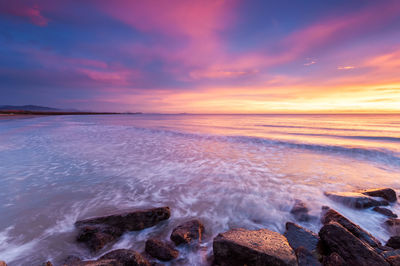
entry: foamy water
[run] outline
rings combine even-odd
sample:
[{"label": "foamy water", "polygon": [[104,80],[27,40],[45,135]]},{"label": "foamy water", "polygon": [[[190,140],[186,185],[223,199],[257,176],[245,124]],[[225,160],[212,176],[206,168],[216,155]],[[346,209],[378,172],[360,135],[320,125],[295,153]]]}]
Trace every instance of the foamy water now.
[{"label": "foamy water", "polygon": [[[205,238],[199,247],[180,248],[181,256],[171,265],[208,265],[207,259],[212,252],[212,240],[215,235],[234,227],[242,227],[250,229],[266,228],[283,233],[285,222],[294,220],[289,212],[295,200],[299,198],[308,204],[313,215],[319,216],[322,205],[330,205],[369,231],[383,242],[390,237],[382,226],[385,217],[370,210],[354,210],[332,202],[323,195],[324,191],[344,191],[385,186],[391,187],[400,193],[400,116],[388,115],[150,115],[121,115],[117,116],[62,116],[4,120],[0,121],[0,260],[5,260],[10,265],[37,265],[47,260],[59,262],[70,254],[89,259],[96,258],[75,242],[74,222],[78,219],[107,214],[119,210],[164,206],[171,206],[172,214],[169,220],[149,229],[125,234],[112,248],[134,248],[142,253],[146,239],[153,236],[167,240],[173,228],[182,221],[195,217],[203,221],[206,229]],[[299,224],[317,232],[321,226],[318,221]],[[400,215],[400,206],[396,203],[389,207]]]}]

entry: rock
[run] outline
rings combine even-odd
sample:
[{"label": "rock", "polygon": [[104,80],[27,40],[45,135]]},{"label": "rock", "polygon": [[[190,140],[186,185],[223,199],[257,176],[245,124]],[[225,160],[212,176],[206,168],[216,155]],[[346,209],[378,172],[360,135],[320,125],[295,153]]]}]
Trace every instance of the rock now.
[{"label": "rock", "polygon": [[102,217],[91,218],[79,221],[74,224],[78,227],[85,225],[106,225],[112,227],[118,228],[122,231],[134,231],[141,230],[146,228],[151,227],[164,220],[169,219],[170,215],[170,211],[169,207],[163,207],[159,208],[156,208],[131,212],[120,213]]},{"label": "rock", "polygon": [[284,235],[287,239],[290,246],[295,250],[301,246],[311,252],[312,251],[317,249],[317,246],[319,239],[318,235],[296,224],[287,221],[286,226],[286,230],[284,234]]},{"label": "rock", "polygon": [[305,203],[299,200],[296,200],[290,212],[295,218],[296,220],[301,221],[308,221],[312,218],[308,213],[309,211]]},{"label": "rock", "polygon": [[176,245],[184,244],[188,244],[194,240],[199,239],[197,240],[201,241],[202,234],[204,230],[204,227],[202,223],[198,220],[191,220],[189,221],[184,223],[175,228],[172,232],[170,238]]},{"label": "rock", "polygon": [[389,188],[380,188],[376,189],[372,189],[360,191],[361,193],[369,196],[385,198],[384,199],[390,202],[394,202],[397,201],[396,193],[393,189]]},{"label": "rock", "polygon": [[[92,261],[83,261],[76,264],[73,264],[73,266],[126,266],[126,264],[124,264],[116,260],[112,259],[107,259],[103,260],[99,259],[100,260]],[[128,264],[131,265],[136,265],[134,264]]]},{"label": "rock", "polygon": [[142,255],[137,252],[133,250],[127,249],[118,249],[110,252],[100,257],[100,260],[115,260],[124,265],[147,266],[150,266],[150,264]]},{"label": "rock", "polygon": [[141,230],[145,228],[153,226],[160,222],[169,218],[170,216],[170,211],[169,207],[163,207],[161,208],[157,208],[132,212],[127,212],[101,217],[87,219],[79,221],[75,223],[79,230],[77,240],[79,242],[83,242],[92,252],[96,252],[103,248],[107,244],[115,242],[125,231],[132,231]]},{"label": "rock", "polygon": [[380,247],[381,243],[374,237],[366,231],[346,218],[342,215],[334,210],[327,207],[328,208],[324,208],[325,213],[323,215],[321,222],[325,225],[331,222],[332,221],[339,223],[341,225],[349,231],[356,237],[370,245],[372,247]]},{"label": "rock", "polygon": [[278,233],[265,229],[255,230],[253,231],[240,228],[238,229],[234,229],[220,234],[214,238],[213,244],[214,260],[216,264],[221,266],[250,265],[297,265],[296,257],[294,252],[284,236]]},{"label": "rock", "polygon": [[393,256],[389,257],[386,259],[390,264],[392,266],[400,266],[400,255],[396,255],[398,256]]},{"label": "rock", "polygon": [[170,245],[159,240],[153,239],[149,239],[148,241],[147,239],[145,246],[145,250],[149,255],[162,261],[169,261],[175,259],[179,256],[179,251],[175,249]]},{"label": "rock", "polygon": [[46,266],[53,266],[53,264],[49,261],[46,262],[41,265]]},{"label": "rock", "polygon": [[385,224],[388,228],[390,232],[394,235],[400,235],[400,219],[397,219],[391,218],[386,221],[385,220]]},{"label": "rock", "polygon": [[400,256],[400,249],[395,249],[397,250],[385,251],[380,254],[386,259],[389,257],[394,256]]},{"label": "rock", "polygon": [[377,200],[370,197],[361,193],[355,192],[325,192],[324,194],[328,197],[334,201],[341,203],[347,206],[359,209],[370,208],[368,207],[379,206],[386,206],[390,204],[385,200]]},{"label": "rock", "polygon": [[324,258],[323,265],[326,266],[346,266],[346,264],[342,257],[338,254],[335,251],[328,256]]},{"label": "rock", "polygon": [[0,266],[7,266],[6,262],[2,261],[0,261]]},{"label": "rock", "polygon": [[394,236],[390,237],[390,238],[386,244],[386,246],[390,247],[394,249],[400,249],[400,236]]},{"label": "rock", "polygon": [[85,226],[81,226],[77,238],[77,242],[83,242],[92,252],[96,252],[102,249],[107,244],[115,242],[124,232],[118,228],[105,225],[87,225]]},{"label": "rock", "polygon": [[324,246],[328,247],[329,251],[338,253],[343,259],[346,263],[346,265],[369,265],[373,266],[382,265],[389,265],[382,256],[375,252],[373,248],[353,235],[353,234],[337,222],[330,222],[329,224],[325,224],[321,229],[319,233],[320,238]]},{"label": "rock", "polygon": [[380,207],[374,207],[373,210],[374,211],[384,215],[388,217],[395,218],[399,217],[390,210],[386,208]]},{"label": "rock", "polygon": [[298,265],[301,266],[317,266],[322,264],[315,258],[311,252],[302,246],[301,246],[295,250],[295,253],[297,257]]},{"label": "rock", "polygon": [[69,256],[65,259],[64,260],[61,265],[66,266],[72,266],[77,264],[82,261],[81,260],[80,258],[76,256],[71,255]]}]

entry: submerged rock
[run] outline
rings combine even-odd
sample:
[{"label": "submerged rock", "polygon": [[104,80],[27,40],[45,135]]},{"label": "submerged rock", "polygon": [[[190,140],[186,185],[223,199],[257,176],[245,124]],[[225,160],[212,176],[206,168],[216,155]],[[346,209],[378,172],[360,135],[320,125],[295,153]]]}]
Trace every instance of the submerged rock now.
[{"label": "submerged rock", "polygon": [[93,252],[96,252],[103,248],[107,244],[115,242],[125,231],[132,231],[141,230],[145,228],[153,226],[160,222],[169,218],[170,216],[170,211],[169,207],[164,207],[160,208],[157,208],[145,210],[141,210],[132,212],[125,212],[101,217],[91,218],[75,222],[75,224],[79,231],[76,241],[85,243],[88,248]]},{"label": "submerged rock", "polygon": [[390,210],[386,208],[380,207],[374,207],[373,210],[374,211],[384,215],[388,217],[395,218],[399,217]]},{"label": "submerged rock", "polygon": [[301,221],[308,221],[313,217],[308,214],[309,210],[304,202],[300,201],[301,200],[296,200],[290,212],[295,218],[296,220]]},{"label": "submerged rock", "polygon": [[321,228],[319,235],[324,246],[328,247],[329,251],[338,253],[343,259],[346,263],[346,265],[369,265],[373,266],[384,265],[389,265],[382,256],[381,256],[372,248],[367,244],[359,239],[344,227],[340,224],[332,221]]},{"label": "submerged rock", "polygon": [[326,266],[346,266],[346,262],[343,259],[338,253],[334,252],[327,256],[325,257],[323,261],[323,265]]},{"label": "submerged rock", "polygon": [[204,229],[204,227],[202,223],[198,220],[190,220],[174,228],[171,234],[170,239],[177,245],[184,244],[188,244],[192,242],[193,240],[197,240],[201,241],[202,236]]},{"label": "submerged rock", "polygon": [[394,235],[400,235],[400,219],[396,219],[393,218],[386,220],[385,224],[388,228],[390,232]]},{"label": "submerged rock", "polygon": [[319,239],[318,235],[296,224],[287,221],[286,226],[286,230],[284,234],[285,238],[286,237],[289,244],[294,250],[302,246],[310,252],[317,249],[317,246]]},{"label": "submerged rock", "polygon": [[318,266],[322,264],[314,257],[314,256],[311,252],[304,247],[302,246],[301,246],[295,250],[295,253],[297,257],[297,261],[299,266]]},{"label": "submerged rock", "polygon": [[389,188],[379,188],[377,189],[372,189],[360,191],[363,194],[370,196],[376,197],[380,197],[390,202],[394,202],[397,201],[396,193],[393,189]]},{"label": "submerged rock", "polygon": [[145,247],[145,251],[150,255],[153,257],[162,261],[169,261],[175,259],[179,256],[179,251],[175,249],[170,245],[169,244],[156,239],[148,239],[146,242]]},{"label": "submerged rock", "polygon": [[266,229],[254,230],[255,231],[239,228],[222,233],[215,237],[213,243],[214,259],[216,264],[221,266],[250,265],[297,265],[295,253],[284,236],[278,233]]},{"label": "submerged rock", "polygon": [[368,207],[379,206],[386,206],[390,204],[385,200],[377,200],[370,197],[361,193],[355,192],[325,192],[324,194],[328,197],[334,201],[341,203],[347,206],[359,209],[370,208]]},{"label": "submerged rock", "polygon": [[386,244],[386,246],[390,247],[394,249],[400,249],[400,236],[394,236],[390,237],[390,238]]},{"label": "submerged rock", "polygon": [[349,231],[356,237],[370,245],[372,247],[380,247],[381,243],[377,239],[357,225],[352,222],[339,213],[334,210],[329,208],[330,207],[324,207],[323,209],[325,213],[323,215],[321,221],[324,225],[328,224],[333,221],[338,223],[348,230]]},{"label": "submerged rock", "polygon": [[117,261],[123,265],[129,265],[146,266],[150,266],[150,263],[140,254],[134,250],[128,249],[117,249],[106,254],[101,257],[100,256],[100,260],[113,260]]}]

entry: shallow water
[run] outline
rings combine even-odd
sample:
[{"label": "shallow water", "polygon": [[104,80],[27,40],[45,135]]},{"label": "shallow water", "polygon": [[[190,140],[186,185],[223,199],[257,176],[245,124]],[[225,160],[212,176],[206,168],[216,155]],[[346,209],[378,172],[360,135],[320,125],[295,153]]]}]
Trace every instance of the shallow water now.
[{"label": "shallow water", "polygon": [[[169,220],[149,229],[125,234],[112,248],[132,248],[143,252],[145,240],[152,235],[166,239],[178,223],[196,216],[204,222],[206,229],[205,239],[198,247],[180,248],[181,257],[171,265],[208,265],[207,259],[211,253],[212,239],[217,233],[236,227],[244,227],[250,229],[266,228],[283,233],[285,221],[295,221],[289,212],[296,198],[307,202],[313,215],[319,216],[322,205],[330,205],[369,231],[383,242],[390,237],[382,227],[385,217],[370,210],[354,210],[332,202],[323,195],[324,191],[341,191],[388,186],[400,193],[400,116],[390,115],[121,115],[117,116],[55,116],[5,120],[0,121],[0,258],[10,265],[38,265],[47,260],[59,262],[68,255],[77,255],[87,259],[96,258],[74,242],[74,222],[78,219],[111,213],[120,210],[159,206],[170,206],[173,214]],[[317,232],[321,225],[315,221],[300,224]],[[397,202],[389,207],[400,215],[400,208]]]}]

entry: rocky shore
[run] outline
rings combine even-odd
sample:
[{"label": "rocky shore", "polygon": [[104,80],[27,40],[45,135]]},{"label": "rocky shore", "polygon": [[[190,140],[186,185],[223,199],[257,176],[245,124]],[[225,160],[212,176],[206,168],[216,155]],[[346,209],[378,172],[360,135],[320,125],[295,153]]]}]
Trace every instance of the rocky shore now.
[{"label": "rocky shore", "polygon": [[[323,206],[320,217],[310,216],[306,203],[297,200],[290,212],[298,222],[320,220],[322,227],[318,233],[312,232],[293,222],[286,222],[286,231],[282,234],[267,229],[251,230],[243,228],[235,228],[218,234],[213,240],[213,251],[209,258],[210,265],[220,266],[251,265],[297,265],[301,266],[316,265],[336,266],[347,265],[385,265],[400,266],[400,221],[395,213],[384,207],[396,204],[397,196],[394,190],[388,188],[351,192],[326,192],[325,195],[332,200],[352,208],[361,209],[369,208],[387,217],[382,226],[382,230],[387,230],[392,236],[384,245],[368,232],[335,210],[327,206]],[[143,254],[131,249],[116,249],[104,254],[126,232],[143,230],[169,219],[171,215],[169,207],[156,208],[118,213],[105,216],[85,219],[75,222],[77,233],[76,241],[92,253],[96,260],[84,260],[73,255],[66,257],[60,265],[68,266],[77,265],[103,266],[108,265],[138,265],[142,266],[161,265],[165,262],[177,260],[180,256],[180,248],[197,244],[201,242],[205,228],[201,221],[195,218],[182,223],[172,230],[169,242],[162,239],[150,238],[146,241]],[[48,261],[42,265],[51,266],[52,262]],[[0,261],[0,266],[6,266],[6,262]]]}]

